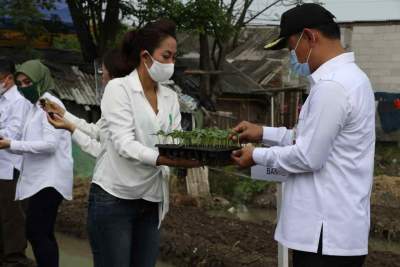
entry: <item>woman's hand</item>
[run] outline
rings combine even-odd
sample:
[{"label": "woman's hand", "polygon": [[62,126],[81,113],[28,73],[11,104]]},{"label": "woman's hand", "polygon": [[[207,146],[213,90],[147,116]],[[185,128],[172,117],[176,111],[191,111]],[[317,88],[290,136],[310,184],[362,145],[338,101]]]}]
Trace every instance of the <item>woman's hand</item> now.
[{"label": "woman's hand", "polygon": [[1,137],[0,138],[0,149],[6,149],[10,148],[10,144],[12,142],[8,139],[5,139]]},{"label": "woman's hand", "polygon": [[61,116],[55,113],[50,112],[48,113],[47,114],[47,119],[48,121],[54,128],[59,129],[64,129],[69,131],[72,133],[75,131],[76,127],[74,124],[61,117]]},{"label": "woman's hand", "polygon": [[157,160],[157,166],[162,165],[173,167],[190,168],[197,168],[203,166],[203,165],[200,161],[196,160],[182,159],[171,159],[167,157],[163,156],[159,156]]},{"label": "woman's hand", "polygon": [[42,99],[40,99],[40,104],[43,110],[47,112],[48,113],[55,113],[61,116],[62,117],[64,117],[65,113],[65,109],[60,106],[56,103],[46,98]]}]

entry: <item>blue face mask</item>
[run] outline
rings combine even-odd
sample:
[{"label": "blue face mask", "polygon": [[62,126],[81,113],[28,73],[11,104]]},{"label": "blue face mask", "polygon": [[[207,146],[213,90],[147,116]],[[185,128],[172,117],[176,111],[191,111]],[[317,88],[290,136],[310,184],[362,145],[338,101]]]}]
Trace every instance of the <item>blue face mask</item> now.
[{"label": "blue face mask", "polygon": [[290,51],[290,62],[292,71],[300,76],[304,76],[305,77],[310,75],[311,73],[311,71],[308,62],[309,59],[312,51],[312,49],[311,48],[305,63],[299,63],[296,52],[295,52],[303,35],[304,32],[303,31],[294,49]]}]

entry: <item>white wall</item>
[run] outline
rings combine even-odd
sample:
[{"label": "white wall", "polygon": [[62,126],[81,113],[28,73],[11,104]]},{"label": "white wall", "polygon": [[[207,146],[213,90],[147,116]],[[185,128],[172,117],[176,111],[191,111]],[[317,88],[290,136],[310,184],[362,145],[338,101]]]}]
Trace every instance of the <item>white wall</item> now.
[{"label": "white wall", "polygon": [[342,42],[347,49],[355,52],[356,60],[358,64],[368,75],[375,91],[400,92],[400,22],[393,25],[389,23],[351,24],[341,25],[342,33]]}]

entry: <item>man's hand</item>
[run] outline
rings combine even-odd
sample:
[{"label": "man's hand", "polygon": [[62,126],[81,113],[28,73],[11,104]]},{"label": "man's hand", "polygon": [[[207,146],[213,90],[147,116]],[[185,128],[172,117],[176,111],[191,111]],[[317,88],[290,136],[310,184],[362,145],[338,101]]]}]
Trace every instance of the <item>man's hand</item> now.
[{"label": "man's hand", "polygon": [[64,117],[65,111],[65,109],[60,106],[56,103],[46,98],[44,99],[40,99],[40,104],[43,110],[49,113],[55,113],[61,116],[62,117]]},{"label": "man's hand", "polygon": [[10,148],[10,144],[12,142],[8,139],[6,139],[0,138],[0,149],[6,149]]},{"label": "man's hand", "polygon": [[252,166],[256,164],[255,163],[252,156],[253,154],[254,148],[252,145],[248,145],[239,150],[233,151],[231,157],[234,162],[240,167],[243,168],[247,168]]},{"label": "man's hand", "polygon": [[[239,134],[239,141],[245,143],[254,142],[261,142],[262,140],[263,134],[263,130],[262,126],[261,126],[245,121],[240,122],[237,126],[233,128],[233,131]],[[237,141],[237,136],[235,135],[231,135],[230,138],[235,141]]]}]

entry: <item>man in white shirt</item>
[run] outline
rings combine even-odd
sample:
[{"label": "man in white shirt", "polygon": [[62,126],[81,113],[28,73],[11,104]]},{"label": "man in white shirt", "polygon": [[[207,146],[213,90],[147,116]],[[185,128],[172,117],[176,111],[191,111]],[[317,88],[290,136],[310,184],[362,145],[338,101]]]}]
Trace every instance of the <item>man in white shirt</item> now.
[{"label": "man in white shirt", "polygon": [[[21,166],[22,156],[13,154],[6,150],[0,150],[0,248],[3,248],[0,252],[0,265],[5,267],[18,266],[29,266],[25,253],[27,245],[25,234],[25,217],[22,206],[21,201],[15,201],[15,194],[17,181]],[[0,60],[0,138],[10,138],[20,140],[25,117],[29,110],[31,105],[20,94],[15,86],[13,74],[15,71],[14,63],[8,59],[2,58]]]},{"label": "man in white shirt", "polygon": [[293,267],[333,267],[362,266],[368,251],[368,239],[370,224],[370,199],[373,177],[373,169],[375,138],[375,110],[373,90],[367,76],[355,65],[353,53],[346,53],[340,42],[340,30],[331,13],[317,4],[302,4],[282,14],[280,38],[270,44],[266,45],[266,49],[280,49],[286,47],[290,49],[292,70],[300,75],[308,77],[311,87],[310,93],[301,110],[297,127],[293,131],[285,128],[262,127],[246,122],[241,123],[234,129],[240,134],[239,138],[243,141],[262,141],[271,148],[256,148],[249,146],[233,153],[232,158],[240,167],[248,167],[256,164],[275,168],[290,175],[285,182],[282,207],[274,239],[293,250]]}]

